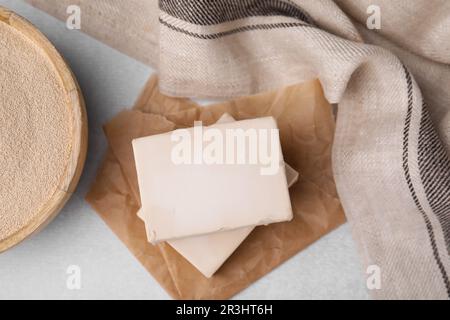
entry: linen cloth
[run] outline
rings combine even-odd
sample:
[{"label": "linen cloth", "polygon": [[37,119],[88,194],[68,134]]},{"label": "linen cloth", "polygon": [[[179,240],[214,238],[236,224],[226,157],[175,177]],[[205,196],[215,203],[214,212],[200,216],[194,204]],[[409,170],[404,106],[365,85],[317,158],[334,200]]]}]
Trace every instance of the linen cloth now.
[{"label": "linen cloth", "polygon": [[[448,299],[450,295],[450,148],[450,2],[444,0],[173,0],[159,0],[159,8],[134,14],[146,21],[159,19],[159,25],[148,32],[157,43],[156,52],[147,54],[158,59],[148,59],[159,71],[161,92],[175,96],[200,97],[232,97],[251,94],[316,78],[320,80],[328,102],[338,104],[336,131],[333,152],[333,166],[337,189],[365,265],[379,267],[381,272],[381,288],[371,292],[375,298],[388,299],[411,298],[429,298]],[[366,24],[370,4],[380,8],[381,30],[367,30]],[[130,46],[146,47],[145,40],[129,37]],[[147,0],[133,0],[134,4],[144,10]],[[120,1],[113,1],[117,9],[127,5]],[[41,7],[44,1],[28,0]],[[124,29],[128,25],[121,20]]]},{"label": "linen cloth", "polygon": [[[339,195],[365,265],[377,265],[381,272],[381,288],[372,291],[374,298],[448,298],[450,294],[450,166],[448,151],[441,139],[448,139],[449,117],[449,82],[445,82],[450,60],[450,3],[446,1],[280,1],[182,1],[160,0],[160,89],[170,95],[218,97],[244,95],[318,77],[329,102],[338,104],[337,123],[333,152],[333,167]],[[379,6],[382,20],[379,35],[391,40],[407,51],[421,55],[424,61],[407,59],[403,62],[389,50],[365,43],[364,37],[371,38],[358,29],[353,19],[365,23],[366,10],[371,3]],[[426,94],[422,93],[410,69],[418,71]],[[433,64],[425,71],[426,77],[420,74],[424,64]]]}]

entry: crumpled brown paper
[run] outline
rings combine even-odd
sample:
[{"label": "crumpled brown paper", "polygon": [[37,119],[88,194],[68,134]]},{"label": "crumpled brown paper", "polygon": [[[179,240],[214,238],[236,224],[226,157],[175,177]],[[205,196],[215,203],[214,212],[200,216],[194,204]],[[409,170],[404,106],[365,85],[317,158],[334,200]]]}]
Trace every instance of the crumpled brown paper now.
[{"label": "crumpled brown paper", "polygon": [[[331,107],[325,99],[319,81],[312,81],[271,92],[243,98],[203,108],[189,100],[164,96],[158,91],[157,80],[154,76],[149,80],[133,110],[123,111],[107,124],[104,129],[110,146],[102,166],[86,199],[135,256],[172,297],[179,299],[225,299],[231,297],[345,221],[344,214],[336,190],[331,167],[331,151],[334,129],[334,120]],[[131,142],[135,138],[170,131],[176,128],[192,126],[195,120],[202,120],[205,126],[217,121],[226,111],[237,120],[260,117],[271,115],[277,119],[285,161],[300,173],[300,179],[290,190],[294,219],[289,222],[273,224],[256,228],[212,278],[206,278],[172,248],[164,243],[154,246],[147,241],[143,222],[136,215],[140,202]]]}]

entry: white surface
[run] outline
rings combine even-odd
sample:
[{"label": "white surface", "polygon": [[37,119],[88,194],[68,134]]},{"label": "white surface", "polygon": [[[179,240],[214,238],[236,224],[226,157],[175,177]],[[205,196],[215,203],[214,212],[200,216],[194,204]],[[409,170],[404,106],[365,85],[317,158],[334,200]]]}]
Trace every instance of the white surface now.
[{"label": "white surface", "polygon": [[[133,104],[148,77],[153,71],[148,67],[77,31],[66,30],[64,23],[18,0],[0,0],[0,5],[13,9],[36,25],[53,42],[70,64],[79,81],[86,99],[90,130],[89,152],[83,177],[75,195],[57,218],[42,232],[9,251],[0,255],[0,299],[163,299],[170,298],[87,204],[83,199],[101,161],[106,145],[101,126],[119,111]],[[347,224],[320,240],[236,296],[239,299],[368,299],[368,294],[365,287],[365,277]],[[81,290],[71,290],[67,288],[67,268],[72,265],[79,266],[81,271]]]}]

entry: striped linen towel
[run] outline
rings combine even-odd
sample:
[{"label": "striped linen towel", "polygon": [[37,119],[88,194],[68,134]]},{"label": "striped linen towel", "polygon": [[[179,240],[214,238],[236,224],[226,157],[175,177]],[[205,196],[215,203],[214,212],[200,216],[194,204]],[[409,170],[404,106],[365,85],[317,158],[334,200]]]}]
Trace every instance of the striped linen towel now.
[{"label": "striped linen towel", "polygon": [[[165,93],[178,96],[228,97],[253,93],[318,77],[329,102],[338,104],[337,123],[333,152],[333,169],[339,195],[365,265],[379,267],[381,272],[381,288],[372,292],[374,297],[382,299],[415,298],[450,298],[450,163],[449,159],[450,123],[450,2],[443,0],[424,1],[380,0],[346,1],[218,0],[212,1],[160,0],[160,88]],[[381,29],[369,32],[365,26],[373,5],[381,16]]]}]

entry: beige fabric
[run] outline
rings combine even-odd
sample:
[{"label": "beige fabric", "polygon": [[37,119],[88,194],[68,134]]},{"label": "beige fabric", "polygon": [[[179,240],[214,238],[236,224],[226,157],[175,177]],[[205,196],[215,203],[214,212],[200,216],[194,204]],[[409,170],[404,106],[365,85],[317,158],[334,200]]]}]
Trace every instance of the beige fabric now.
[{"label": "beige fabric", "polygon": [[[178,1],[175,8],[174,1],[162,1],[160,36],[160,87],[166,94],[185,96],[227,97],[247,94],[318,77],[330,102],[339,104],[333,159],[334,175],[342,202],[366,266],[377,265],[381,270],[381,289],[372,291],[374,298],[446,298],[450,296],[449,222],[450,218],[449,197],[450,165],[448,157],[428,120],[428,111],[419,88],[409,71],[393,53],[380,47],[361,43],[362,39],[379,37],[359,33],[357,25],[350,25],[345,22],[348,16],[331,1],[285,1],[251,2],[256,6],[264,7],[265,11],[290,4],[294,9],[267,15],[249,14],[245,16],[239,13],[252,11],[235,1],[229,1],[219,9],[203,1],[201,6],[189,10],[190,1]],[[431,6],[428,1],[398,1],[391,7],[391,1],[378,1],[387,27],[383,32],[392,34],[391,39],[402,38],[404,48],[413,47],[418,52],[437,61],[433,62],[405,53],[405,61],[418,75],[434,119],[439,125],[441,138],[448,137],[449,103],[447,91],[448,82],[443,82],[449,68],[438,61],[446,61],[446,44],[436,48],[436,39],[443,42],[445,34],[428,19],[422,30],[410,35],[407,31],[397,32],[404,26],[411,26],[418,20],[410,14],[396,15],[398,8],[407,8],[408,13],[427,9],[425,16],[449,16],[450,8],[438,0]],[[365,2],[351,1],[354,12],[366,12]],[[300,18],[294,14],[303,11],[312,18],[312,22]],[[421,34],[422,41],[415,41],[414,34]],[[212,19],[212,23],[204,18],[206,11]],[[234,13],[234,19],[219,21],[221,17],[232,17]],[[330,23],[327,19],[344,22],[340,24]]]},{"label": "beige fabric", "polygon": [[354,18],[360,23],[365,24],[368,16],[367,9],[370,5],[375,5],[380,8],[381,18],[381,27],[379,33],[399,45],[412,52],[435,61],[443,63],[450,63],[450,1],[446,0],[430,0],[426,1],[420,0],[360,0],[356,1],[352,0],[334,0],[348,15]]},{"label": "beige fabric", "polygon": [[449,110],[450,100],[450,65],[439,63],[434,61],[412,53],[400,47],[394,43],[379,35],[375,32],[370,31],[362,25],[355,22],[356,27],[367,43],[374,44],[388,49],[396,55],[410,70],[413,74],[429,106],[429,110],[444,143],[446,142],[447,150],[450,150],[450,114]]},{"label": "beige fabric", "polygon": [[146,64],[156,67],[158,60],[158,0],[152,0],[44,0],[24,0],[32,5],[47,12],[63,21],[69,16],[66,11],[69,5],[78,5],[81,10],[81,31],[90,35],[118,50]]}]

